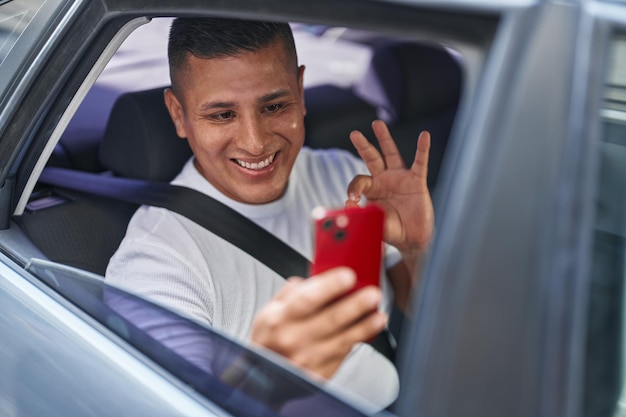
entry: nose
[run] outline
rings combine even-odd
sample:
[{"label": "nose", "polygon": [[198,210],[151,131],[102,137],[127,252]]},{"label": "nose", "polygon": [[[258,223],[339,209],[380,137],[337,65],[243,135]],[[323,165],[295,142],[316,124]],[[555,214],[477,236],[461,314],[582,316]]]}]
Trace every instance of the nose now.
[{"label": "nose", "polygon": [[263,122],[259,116],[253,114],[241,118],[241,126],[238,137],[238,146],[245,151],[252,155],[262,155],[265,151],[265,146],[267,139],[267,133]]}]

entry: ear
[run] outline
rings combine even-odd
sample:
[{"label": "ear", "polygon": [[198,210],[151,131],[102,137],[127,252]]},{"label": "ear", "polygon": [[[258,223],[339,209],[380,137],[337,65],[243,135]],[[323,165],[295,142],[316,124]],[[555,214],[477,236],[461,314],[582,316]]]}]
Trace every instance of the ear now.
[{"label": "ear", "polygon": [[298,86],[301,102],[302,100],[303,116],[306,115],[306,108],[304,96],[304,73],[305,67],[304,65],[300,65],[298,69]]},{"label": "ear", "polygon": [[185,128],[184,117],[184,110],[180,102],[174,93],[169,87],[164,90],[164,98],[165,104],[167,108],[171,118],[175,126],[177,135],[181,138],[186,138],[187,136]]}]

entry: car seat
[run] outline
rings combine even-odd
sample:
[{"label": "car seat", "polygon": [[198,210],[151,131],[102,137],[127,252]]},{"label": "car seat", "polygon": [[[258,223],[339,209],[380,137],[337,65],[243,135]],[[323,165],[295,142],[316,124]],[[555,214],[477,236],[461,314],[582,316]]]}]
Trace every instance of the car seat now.
[{"label": "car seat", "polygon": [[462,68],[458,57],[441,45],[416,43],[408,41],[374,43],[370,65],[362,81],[355,86],[355,93],[375,107],[379,118],[386,121],[407,166],[413,163],[419,133],[423,130],[428,130],[431,134],[431,145],[429,165],[428,184],[431,192],[435,186],[461,95],[462,81]]},{"label": "car seat", "polygon": [[306,134],[305,145],[312,148],[337,148],[347,150],[353,153],[357,154],[348,136],[352,130],[359,130],[369,138],[373,138],[373,132],[370,125],[377,117],[376,108],[361,98],[350,89],[328,84],[324,84],[306,89],[304,94],[307,113],[305,120],[305,126]]},{"label": "car seat", "polygon": [[[84,269],[99,274],[104,275],[109,260],[124,236],[128,222],[136,209],[137,205],[58,187],[40,187],[34,194],[25,212],[16,221],[38,248],[51,260]],[[163,100],[163,88],[123,94],[116,100],[109,117],[99,151],[99,164],[106,170],[100,174],[158,181],[169,181],[176,175],[191,155],[191,151],[186,141],[178,138]],[[64,167],[54,160],[51,165]]]},{"label": "car seat", "polygon": [[94,85],[82,102],[56,145],[48,162],[48,166],[53,166],[91,172],[101,172],[103,168],[98,159],[98,149],[103,137],[111,111],[117,99],[122,93],[119,89],[109,85]]},{"label": "car seat", "polygon": [[165,87],[148,90],[123,94],[117,100],[112,110],[99,151],[99,159],[102,166],[116,175],[123,177],[157,181],[170,181],[177,175],[186,161],[191,157],[192,153],[187,141],[179,138],[176,133],[175,128],[164,103],[163,94]]}]

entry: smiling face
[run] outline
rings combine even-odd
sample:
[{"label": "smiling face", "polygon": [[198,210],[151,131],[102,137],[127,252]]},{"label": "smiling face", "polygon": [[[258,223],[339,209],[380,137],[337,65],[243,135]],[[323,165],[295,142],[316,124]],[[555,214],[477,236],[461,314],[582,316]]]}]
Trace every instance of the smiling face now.
[{"label": "smiling face", "polygon": [[250,204],[268,203],[281,197],[286,189],[290,173],[304,141],[304,131],[303,66],[296,70],[287,58],[285,48],[277,41],[255,52],[244,51],[236,56],[204,59],[189,54],[179,78],[176,94],[170,90],[166,90],[165,101],[179,136],[187,139],[195,157],[196,168],[209,182],[225,195],[237,201]]}]

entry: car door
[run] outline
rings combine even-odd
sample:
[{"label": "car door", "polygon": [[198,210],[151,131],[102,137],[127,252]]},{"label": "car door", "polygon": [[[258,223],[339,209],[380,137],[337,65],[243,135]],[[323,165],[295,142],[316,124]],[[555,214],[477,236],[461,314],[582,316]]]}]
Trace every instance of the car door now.
[{"label": "car door", "polygon": [[578,411],[575,394],[580,393],[587,278],[580,272],[578,254],[590,245],[589,231],[581,230],[580,224],[590,224],[591,214],[578,211],[591,184],[580,181],[594,171],[588,159],[589,107],[599,98],[593,87],[599,76],[589,68],[598,50],[593,41],[594,16],[577,1],[447,1],[435,2],[329,1],[310,3],[283,1],[210,3],[195,1],[107,1],[65,3],[65,25],[51,33],[62,42],[44,43],[43,64],[21,74],[26,81],[11,98],[16,105],[7,109],[0,142],[3,218],[8,231],[2,234],[15,244],[3,246],[17,266],[25,266],[33,252],[18,250],[20,234],[8,219],[21,213],[52,148],[98,70],[126,32],[150,16],[201,13],[316,22],[378,30],[403,36],[448,43],[464,53],[466,84],[442,178],[443,184],[435,196],[438,223],[430,257],[401,348],[402,391],[397,410],[398,415],[442,416],[447,415],[563,415]]},{"label": "car door", "polygon": [[482,80],[468,125],[462,137],[457,164],[450,168],[447,196],[442,208],[445,221],[438,230],[410,343],[404,351],[412,373],[405,373],[403,389],[420,388],[412,395],[404,391],[400,413],[428,416],[603,416],[620,415],[623,347],[624,211],[623,110],[624,62],[623,53],[624,2],[542,2],[506,16],[485,72],[492,76]]}]

